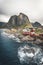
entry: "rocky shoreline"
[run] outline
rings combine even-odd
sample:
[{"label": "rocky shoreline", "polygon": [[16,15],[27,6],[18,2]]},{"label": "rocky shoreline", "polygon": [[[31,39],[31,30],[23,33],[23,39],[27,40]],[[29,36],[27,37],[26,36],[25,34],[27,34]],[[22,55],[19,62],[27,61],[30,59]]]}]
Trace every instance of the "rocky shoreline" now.
[{"label": "rocky shoreline", "polygon": [[28,35],[26,36],[22,35],[19,31],[18,33],[17,30],[13,31],[8,29],[6,30],[5,31],[5,32],[11,35],[13,34],[14,36],[20,40],[20,42],[27,42],[28,44],[28,42],[39,45],[43,46],[43,40],[42,40],[38,38],[32,37]]}]

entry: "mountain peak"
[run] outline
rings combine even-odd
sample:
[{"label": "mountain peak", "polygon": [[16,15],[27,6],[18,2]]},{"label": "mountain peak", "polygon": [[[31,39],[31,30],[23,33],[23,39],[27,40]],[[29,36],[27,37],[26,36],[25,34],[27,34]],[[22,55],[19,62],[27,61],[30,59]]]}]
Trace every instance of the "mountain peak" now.
[{"label": "mountain peak", "polygon": [[33,27],[41,27],[41,24],[40,23],[36,21],[35,23],[32,23]]},{"label": "mountain peak", "polygon": [[6,28],[12,28],[17,27],[15,28],[21,27],[27,25],[29,25],[29,27],[32,27],[32,25],[29,20],[28,16],[23,13],[20,13],[18,16],[16,15],[11,16],[6,26],[8,27]]},{"label": "mountain peak", "polygon": [[0,28],[3,27],[8,28],[12,28],[16,27],[14,28],[22,27],[26,26],[30,28],[37,27],[42,27],[43,29],[43,26],[37,21],[34,22],[36,23],[30,23],[29,19],[27,15],[23,13],[18,14],[20,15],[15,15],[11,16],[8,22],[9,23],[0,22]]}]

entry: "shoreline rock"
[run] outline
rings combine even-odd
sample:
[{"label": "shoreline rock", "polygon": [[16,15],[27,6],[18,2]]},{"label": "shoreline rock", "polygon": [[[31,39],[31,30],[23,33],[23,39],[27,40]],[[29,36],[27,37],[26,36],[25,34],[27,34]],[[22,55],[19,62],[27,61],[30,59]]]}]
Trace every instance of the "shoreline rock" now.
[{"label": "shoreline rock", "polygon": [[21,34],[22,33],[15,31],[17,32],[12,32],[12,30],[7,29],[5,32],[9,34],[9,33],[12,34],[19,39],[20,39],[21,42],[19,43],[23,42],[27,42],[28,44],[28,42],[39,45],[43,45],[43,41],[37,38],[35,40],[35,38],[28,35],[29,36],[25,36]]}]

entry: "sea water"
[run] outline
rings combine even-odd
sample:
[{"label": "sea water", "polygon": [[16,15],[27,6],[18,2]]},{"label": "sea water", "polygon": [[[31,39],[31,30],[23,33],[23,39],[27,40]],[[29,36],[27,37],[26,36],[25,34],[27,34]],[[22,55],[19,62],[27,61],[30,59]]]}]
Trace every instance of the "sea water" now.
[{"label": "sea water", "polygon": [[[9,38],[9,35],[4,33],[5,34],[1,34],[4,32],[4,29],[0,29],[0,65],[43,65],[43,51],[39,46],[32,44],[28,42],[29,43],[24,42],[22,43],[18,42],[18,37],[16,41],[15,37],[16,36],[11,36],[11,34]],[[10,38],[12,37],[12,39]],[[13,40],[14,38],[15,40]]]}]

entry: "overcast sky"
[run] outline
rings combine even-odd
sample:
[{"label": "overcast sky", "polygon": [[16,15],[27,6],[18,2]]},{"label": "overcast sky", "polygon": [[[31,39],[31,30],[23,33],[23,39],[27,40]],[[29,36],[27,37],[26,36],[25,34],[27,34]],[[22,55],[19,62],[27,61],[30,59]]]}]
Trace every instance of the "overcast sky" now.
[{"label": "overcast sky", "polygon": [[29,17],[30,21],[33,22],[37,21],[41,23],[42,25],[43,23],[43,0],[0,0],[0,21],[3,22],[8,22],[8,21],[10,17],[11,16],[17,14],[17,15],[21,12],[25,14]]}]

